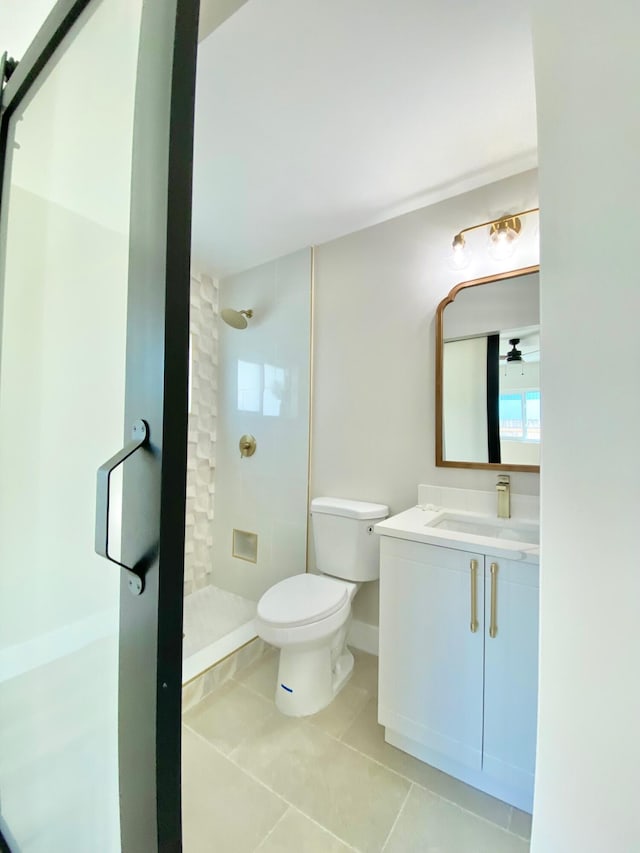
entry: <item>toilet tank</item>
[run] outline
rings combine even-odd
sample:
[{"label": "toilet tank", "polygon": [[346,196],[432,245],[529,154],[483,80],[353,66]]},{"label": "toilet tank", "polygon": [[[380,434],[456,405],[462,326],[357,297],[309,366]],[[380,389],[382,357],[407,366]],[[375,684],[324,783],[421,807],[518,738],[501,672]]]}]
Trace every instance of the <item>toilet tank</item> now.
[{"label": "toilet tank", "polygon": [[320,497],[312,500],[311,505],[312,526],[317,570],[328,575],[355,582],[374,580],[379,577],[379,546],[378,537],[372,532],[376,522],[388,517],[388,507],[381,504],[327,497]]}]

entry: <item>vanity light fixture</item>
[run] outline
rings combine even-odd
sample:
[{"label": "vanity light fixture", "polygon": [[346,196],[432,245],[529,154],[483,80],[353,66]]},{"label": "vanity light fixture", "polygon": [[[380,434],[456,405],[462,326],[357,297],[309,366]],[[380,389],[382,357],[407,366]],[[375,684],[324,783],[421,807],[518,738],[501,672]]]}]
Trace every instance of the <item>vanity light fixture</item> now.
[{"label": "vanity light fixture", "polygon": [[515,245],[522,227],[520,218],[517,216],[503,219],[491,226],[489,240],[489,253],[495,260],[502,260],[512,256]]},{"label": "vanity light fixture", "polygon": [[489,254],[498,261],[508,258],[513,254],[522,226],[521,218],[532,213],[539,212],[539,207],[526,210],[464,228],[454,236],[452,243],[452,252],[449,263],[453,269],[462,269],[470,263],[471,253],[466,243],[464,235],[470,231],[489,226]]},{"label": "vanity light fixture", "polygon": [[469,265],[471,258],[471,253],[461,232],[454,237],[452,244],[452,252],[449,260],[449,264],[452,269],[463,269]]}]

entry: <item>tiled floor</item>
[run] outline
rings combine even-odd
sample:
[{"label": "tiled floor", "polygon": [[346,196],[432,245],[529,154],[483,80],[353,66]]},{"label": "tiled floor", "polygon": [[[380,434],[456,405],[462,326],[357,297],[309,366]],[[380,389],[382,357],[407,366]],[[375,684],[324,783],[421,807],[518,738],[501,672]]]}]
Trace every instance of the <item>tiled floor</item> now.
[{"label": "tiled floor", "polygon": [[524,853],[529,850],[530,817],[440,772],[385,743],[376,715],[377,658],[357,652],[353,677],[330,707],[316,715],[301,719],[288,718],[276,711],[273,699],[277,669],[277,652],[270,652],[185,713],[183,732],[183,832],[185,853],[252,853],[338,853],[349,850],[394,853]]}]

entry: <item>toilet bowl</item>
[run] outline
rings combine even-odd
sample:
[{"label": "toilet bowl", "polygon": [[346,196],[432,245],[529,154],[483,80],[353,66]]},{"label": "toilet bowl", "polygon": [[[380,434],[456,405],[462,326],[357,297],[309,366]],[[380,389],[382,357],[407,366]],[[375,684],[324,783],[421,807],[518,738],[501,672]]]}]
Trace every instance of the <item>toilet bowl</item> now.
[{"label": "toilet bowl", "polygon": [[353,667],[353,656],[346,647],[345,642],[351,614],[351,602],[357,589],[357,584],[313,574],[305,573],[287,578],[268,590],[257,605],[257,634],[268,643],[281,649],[275,701],[278,708],[282,713],[292,716],[303,716],[315,713],[330,703],[348,679]]},{"label": "toilet bowl", "polygon": [[351,603],[362,582],[377,578],[379,573],[378,546],[373,533],[373,521],[387,516],[388,508],[384,505],[330,498],[317,498],[312,503],[311,508],[317,564],[323,574],[303,573],[286,578],[267,590],[258,603],[256,619],[257,634],[266,642],[280,649],[279,669],[275,690],[275,704],[281,712],[290,716],[306,716],[317,712],[328,705],[347,682],[353,669],[354,658],[345,644],[351,616]]}]

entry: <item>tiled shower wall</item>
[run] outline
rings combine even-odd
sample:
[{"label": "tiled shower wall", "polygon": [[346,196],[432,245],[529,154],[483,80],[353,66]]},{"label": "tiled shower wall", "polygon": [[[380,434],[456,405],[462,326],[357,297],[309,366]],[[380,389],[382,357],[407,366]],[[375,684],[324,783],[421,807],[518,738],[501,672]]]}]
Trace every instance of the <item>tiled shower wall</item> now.
[{"label": "tiled shower wall", "polygon": [[217,405],[218,337],[218,281],[204,274],[192,274],[190,293],[190,383],[187,461],[187,489],[185,531],[185,561],[184,594],[188,594],[210,584],[212,576],[213,526]]}]

